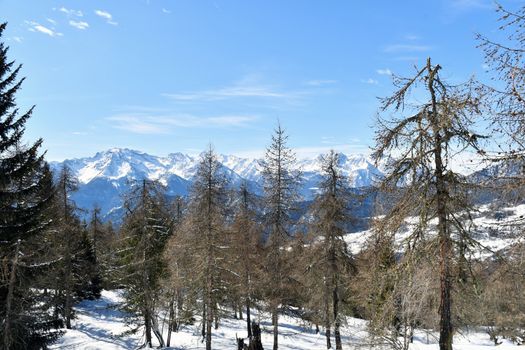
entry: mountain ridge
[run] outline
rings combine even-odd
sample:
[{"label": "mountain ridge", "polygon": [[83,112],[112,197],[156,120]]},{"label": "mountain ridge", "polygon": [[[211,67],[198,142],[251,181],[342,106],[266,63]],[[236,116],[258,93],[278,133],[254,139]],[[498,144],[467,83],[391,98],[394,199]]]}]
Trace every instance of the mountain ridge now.
[{"label": "mountain ridge", "polygon": [[[57,174],[65,164],[79,180],[79,190],[70,196],[81,209],[90,210],[95,205],[100,206],[104,214],[122,206],[122,197],[130,188],[131,182],[144,179],[155,180],[166,186],[168,195],[179,195],[184,196],[188,194],[201,157],[178,152],[170,153],[165,156],[155,156],[142,151],[125,148],[112,148],[105,151],[99,151],[95,155],[81,158],[67,159],[61,162],[50,162],[51,169]],[[222,170],[233,187],[237,187],[246,180],[253,192],[262,193],[262,179],[260,159],[218,154],[217,157],[222,166]],[[349,187],[367,187],[371,185],[376,177],[382,174],[369,157],[362,154],[341,154],[340,163],[342,173],[350,179]],[[304,158],[296,161],[296,169],[301,171],[303,179],[299,190],[300,194],[306,201],[314,197],[318,184],[321,179],[321,169],[322,159],[319,155],[312,158]]]}]

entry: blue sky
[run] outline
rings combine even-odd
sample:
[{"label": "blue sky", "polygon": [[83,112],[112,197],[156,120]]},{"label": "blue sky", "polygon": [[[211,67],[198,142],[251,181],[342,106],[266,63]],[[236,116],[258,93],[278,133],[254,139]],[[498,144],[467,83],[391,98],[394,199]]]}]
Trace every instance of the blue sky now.
[{"label": "blue sky", "polygon": [[[429,56],[444,67],[442,75],[459,82],[474,74],[481,79],[488,79],[483,67],[483,57],[474,40],[475,32],[497,37],[498,17],[490,0],[383,1],[243,0],[150,0],[102,1],[0,0],[0,20],[10,23],[3,38],[10,47],[10,57],[23,65],[23,74],[27,79],[18,97],[19,107],[37,106],[26,132],[28,140],[43,137],[49,160],[87,156],[112,147],[128,147],[159,155],[175,152],[198,153],[211,142],[219,153],[253,156],[261,155],[278,120],[290,134],[290,144],[302,157],[333,149],[350,153],[366,153],[373,142],[373,126],[379,98],[392,92],[391,74],[408,75]],[[500,2],[511,10],[523,5],[523,1],[510,0]]]}]

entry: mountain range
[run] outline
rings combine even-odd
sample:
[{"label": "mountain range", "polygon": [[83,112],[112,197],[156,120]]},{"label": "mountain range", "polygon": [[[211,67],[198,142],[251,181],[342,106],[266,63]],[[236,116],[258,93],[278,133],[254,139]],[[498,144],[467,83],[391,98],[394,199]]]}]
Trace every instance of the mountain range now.
[{"label": "mountain range", "polygon": [[[164,157],[152,155],[137,150],[114,148],[106,151],[98,152],[93,156],[50,163],[52,170],[57,174],[64,165],[70,168],[79,181],[79,189],[70,196],[80,209],[90,210],[96,205],[100,206],[102,212],[110,216],[122,207],[123,195],[128,192],[133,183],[145,179],[158,181],[166,187],[168,196],[180,195],[185,197],[189,192],[201,157],[180,153],[171,153]],[[262,170],[259,159],[244,158],[232,155],[218,155],[218,159],[221,164],[221,170],[233,187],[237,187],[245,181],[256,194],[262,194]],[[368,156],[360,154],[340,155],[340,166],[343,174],[349,178],[349,186],[355,188],[372,186],[374,179],[381,175],[381,171]],[[321,156],[308,159],[301,159],[296,162],[296,168],[302,172],[302,181],[299,192],[304,200],[311,200],[316,192],[318,184],[321,179],[321,168],[322,160]]]}]

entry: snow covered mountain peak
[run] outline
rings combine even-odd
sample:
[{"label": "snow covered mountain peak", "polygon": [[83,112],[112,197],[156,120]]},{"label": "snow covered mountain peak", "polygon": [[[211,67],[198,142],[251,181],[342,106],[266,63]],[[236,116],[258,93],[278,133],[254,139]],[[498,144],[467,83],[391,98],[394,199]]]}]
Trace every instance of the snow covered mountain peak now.
[{"label": "snow covered mountain peak", "polygon": [[[97,152],[94,156],[51,163],[52,170],[57,171],[64,165],[68,166],[77,177],[80,183],[79,191],[72,196],[81,208],[91,209],[95,203],[101,207],[103,211],[109,211],[119,207],[121,203],[121,197],[129,188],[132,182],[144,179],[157,180],[167,187],[168,195],[186,195],[190,188],[201,157],[177,152],[171,153],[166,156],[154,156],[141,151],[124,148],[112,148],[105,151]],[[245,158],[233,155],[218,155],[218,160],[222,165],[221,172],[230,179],[232,186],[238,186],[243,182],[247,182],[252,190],[260,193],[262,189],[262,170],[259,159]],[[349,185],[353,187],[371,186],[374,177],[381,173],[366,155],[358,154],[351,155],[341,155],[340,161],[342,172],[349,177],[350,181]],[[311,159],[302,159],[297,162],[297,168],[302,171],[304,180],[300,192],[304,199],[310,199],[314,196],[321,177],[322,158],[318,156]]]}]

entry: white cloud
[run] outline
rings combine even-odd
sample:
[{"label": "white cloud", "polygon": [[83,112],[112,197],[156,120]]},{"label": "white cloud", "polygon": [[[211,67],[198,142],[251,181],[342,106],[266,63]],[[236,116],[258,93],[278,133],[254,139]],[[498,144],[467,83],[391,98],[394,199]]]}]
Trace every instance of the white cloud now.
[{"label": "white cloud", "polygon": [[63,34],[52,29],[44,26],[36,22],[32,21],[26,21],[26,24],[30,26],[29,27],[28,30],[34,32],[39,32],[48,35],[52,37],[56,37],[63,36]]},{"label": "white cloud", "polygon": [[11,38],[12,40],[17,42],[20,43],[23,41],[23,38],[18,36],[15,36]]},{"label": "white cloud", "polygon": [[318,80],[311,80],[306,82],[306,85],[313,86],[320,86],[324,85],[333,84],[337,83],[337,80],[327,79],[323,80],[322,79]]},{"label": "white cloud", "polygon": [[366,79],[362,79],[361,82],[364,83],[372,85],[376,85],[380,83],[377,80],[370,78]]},{"label": "white cloud", "polygon": [[170,133],[177,128],[204,128],[227,127],[245,127],[259,118],[255,116],[245,115],[226,115],[210,117],[200,117],[188,114],[174,115],[160,115],[156,116],[138,113],[130,113],[128,114],[122,114],[109,117],[107,120],[113,123],[113,127],[119,129],[140,134],[166,134]]},{"label": "white cloud", "polygon": [[254,85],[250,86],[246,85],[237,85],[233,86],[221,88],[214,90],[208,90],[184,93],[164,93],[162,95],[171,99],[182,101],[201,100],[222,100],[232,98],[247,97],[270,98],[283,98],[290,97],[290,95],[283,92],[277,91],[267,86],[260,86]]},{"label": "white cloud", "polygon": [[70,20],[68,24],[78,29],[83,30],[87,29],[89,26],[90,25],[86,22],[82,21],[78,21]]},{"label": "white cloud", "polygon": [[54,25],[58,24],[57,23],[56,21],[50,18],[45,19],[50,23]]},{"label": "white cloud", "polygon": [[388,68],[384,68],[386,69],[378,69],[376,70],[377,74],[382,75],[390,75],[388,76],[392,75],[392,71]]},{"label": "white cloud", "polygon": [[171,12],[171,11],[165,8],[162,8],[162,12],[166,14],[170,14]]},{"label": "white cloud", "polygon": [[95,10],[95,14],[100,17],[106,19],[107,24],[118,25],[118,23],[114,21],[113,20],[113,16],[109,12],[101,10]]},{"label": "white cloud", "polygon": [[424,52],[432,50],[432,47],[427,45],[423,45],[403,44],[391,44],[393,45],[389,45],[384,48],[384,52],[392,53],[399,52]]},{"label": "white cloud", "polygon": [[121,116],[115,116],[108,118],[108,120],[115,123],[114,127],[123,130],[139,134],[165,134],[166,132],[165,128],[162,127],[162,125],[157,125],[147,121],[142,120],[145,118],[133,116],[127,116],[123,115]]},{"label": "white cloud", "polygon": [[61,12],[62,12],[69,16],[72,16],[83,17],[83,12],[79,10],[70,9],[64,8],[66,7],[62,7],[57,10]]}]

